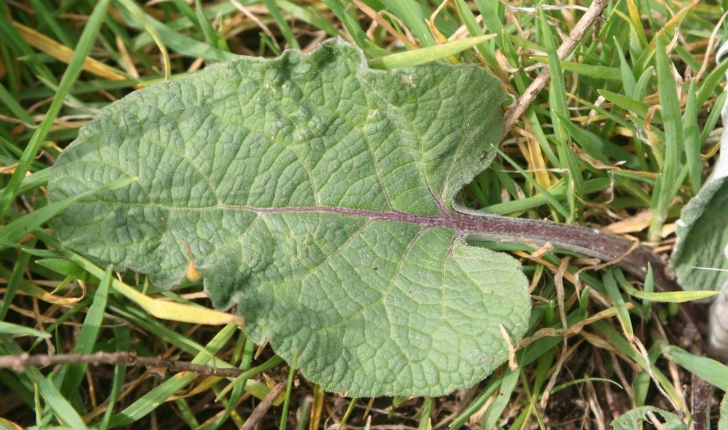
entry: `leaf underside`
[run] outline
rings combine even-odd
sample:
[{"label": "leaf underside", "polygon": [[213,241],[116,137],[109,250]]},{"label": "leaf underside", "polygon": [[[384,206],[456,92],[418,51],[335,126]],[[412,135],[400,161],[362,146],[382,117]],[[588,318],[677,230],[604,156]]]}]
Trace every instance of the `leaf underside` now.
[{"label": "leaf underside", "polygon": [[130,187],[93,195],[66,210],[50,224],[63,244],[101,263],[148,274],[154,285],[170,289],[184,280],[191,250],[196,268],[215,307],[226,309],[236,303],[247,333],[259,344],[268,338],[277,354],[289,361],[296,355],[303,374],[329,391],[347,392],[354,397],[386,395],[440,395],[477,383],[508,357],[508,347],[498,326],[503,325],[515,343],[527,329],[530,305],[526,279],[513,257],[466,245],[461,232],[446,223],[455,193],[493,160],[490,146],[498,141],[503,127],[499,107],[504,98],[499,81],[478,66],[434,64],[388,72],[368,69],[361,50],[334,38],[307,55],[292,50],[273,60],[245,58],[210,66],[195,75],[140,90],[102,110],[60,156],[51,173],[49,189],[53,201],[91,189],[120,178],[139,177]]}]

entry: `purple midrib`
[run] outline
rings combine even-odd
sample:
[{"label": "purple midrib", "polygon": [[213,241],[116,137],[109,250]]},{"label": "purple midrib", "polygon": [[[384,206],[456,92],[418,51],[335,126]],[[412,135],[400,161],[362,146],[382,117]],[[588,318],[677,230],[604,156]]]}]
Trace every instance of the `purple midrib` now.
[{"label": "purple midrib", "polygon": [[489,215],[473,215],[449,210],[445,210],[436,215],[425,215],[391,211],[386,212],[336,207],[307,207],[261,208],[245,206],[219,206],[224,209],[249,211],[261,214],[305,213],[328,214],[366,218],[372,220],[412,223],[427,228],[440,227],[454,229],[459,236],[466,238],[504,242],[521,242],[541,244],[549,242],[556,247],[598,258],[604,261],[611,261],[623,257],[616,264],[641,279],[645,277],[648,262],[652,265],[655,281],[665,290],[678,290],[679,288],[672,278],[671,271],[660,257],[644,247],[638,247],[630,252],[634,242],[594,229],[545,221]]}]

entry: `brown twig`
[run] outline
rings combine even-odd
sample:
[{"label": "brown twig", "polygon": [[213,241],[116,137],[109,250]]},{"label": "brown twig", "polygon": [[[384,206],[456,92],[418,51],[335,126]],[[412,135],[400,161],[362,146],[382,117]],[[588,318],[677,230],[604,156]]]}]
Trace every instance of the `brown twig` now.
[{"label": "brown twig", "polygon": [[206,376],[214,376],[234,378],[243,373],[239,368],[218,368],[181,361],[170,360],[162,357],[140,357],[132,352],[120,352],[116,353],[98,352],[93,354],[72,354],[34,355],[26,354],[7,356],[0,356],[0,368],[11,368],[15,371],[22,372],[29,367],[42,367],[59,364],[90,364],[95,365],[104,364],[133,366],[139,365],[151,368],[163,368],[175,372],[191,372]]},{"label": "brown twig", "polygon": [[[558,57],[563,60],[572,52],[594,22],[597,21],[608,4],[610,0],[595,0],[575,26],[568,37],[566,38],[557,50]],[[504,137],[508,134],[518,118],[524,113],[533,102],[540,92],[550,80],[550,69],[546,65],[526,90],[519,98],[513,107],[506,112],[505,119]]]},{"label": "brown twig", "polygon": [[244,423],[240,430],[252,430],[269,409],[272,404],[280,395],[286,387],[286,382],[280,382],[271,389],[271,390],[261,402],[253,411],[249,417]]}]

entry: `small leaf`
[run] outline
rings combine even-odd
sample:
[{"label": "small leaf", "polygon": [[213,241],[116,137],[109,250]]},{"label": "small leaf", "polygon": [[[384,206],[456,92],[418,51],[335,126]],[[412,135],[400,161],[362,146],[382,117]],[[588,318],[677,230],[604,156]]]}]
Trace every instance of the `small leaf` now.
[{"label": "small leaf", "polygon": [[642,428],[642,421],[648,421],[647,413],[651,412],[662,417],[664,428],[668,430],[688,430],[688,426],[683,422],[674,414],[652,406],[640,406],[616,418],[611,424],[615,430],[637,430]]},{"label": "small leaf", "polygon": [[308,56],[292,49],[276,60],[244,58],[211,66],[196,75],[142,89],[107,108],[79,132],[79,138],[61,154],[48,182],[51,200],[61,200],[120,178],[139,177],[132,186],[85,197],[65,211],[51,224],[62,243],[99,263],[146,273],[157,287],[171,288],[182,282],[191,261],[215,307],[226,309],[236,303],[247,333],[259,344],[268,338],[276,353],[290,362],[296,354],[304,375],[331,391],[347,392],[354,397],[385,395],[440,395],[475,384],[508,358],[508,346],[498,327],[502,324],[515,344],[527,329],[530,305],[526,279],[513,257],[467,245],[464,239],[482,220],[452,210],[455,193],[491,162],[503,125],[499,104],[504,100],[500,82],[484,69],[474,66],[435,63],[387,72],[369,69],[360,50],[337,39],[326,41]]}]

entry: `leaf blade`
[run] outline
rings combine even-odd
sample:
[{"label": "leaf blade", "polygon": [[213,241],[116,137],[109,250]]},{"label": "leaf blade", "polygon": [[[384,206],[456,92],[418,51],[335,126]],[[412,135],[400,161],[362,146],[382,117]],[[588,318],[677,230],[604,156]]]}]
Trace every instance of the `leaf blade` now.
[{"label": "leaf blade", "polygon": [[[530,305],[527,284],[518,262],[509,256],[466,245],[459,227],[464,216],[452,211],[455,193],[491,162],[502,128],[500,82],[478,66],[435,64],[386,72],[368,69],[361,51],[339,40],[330,40],[306,57],[293,49],[274,61],[243,59],[208,67],[200,74],[140,90],[108,108],[80,131],[78,140],[61,154],[48,183],[53,200],[118,177],[140,177],[131,187],[88,198],[66,210],[52,225],[65,245],[100,262],[147,273],[155,285],[166,289],[179,284],[192,269],[203,277],[206,290],[218,309],[239,303],[238,313],[245,318],[247,332],[256,343],[268,339],[278,354],[290,362],[296,355],[306,377],[328,389],[358,397],[400,394],[439,395],[478,382],[508,357],[508,347],[498,327],[502,324],[515,342],[526,330]],[[73,260],[91,272],[92,267],[74,256]]]}]

